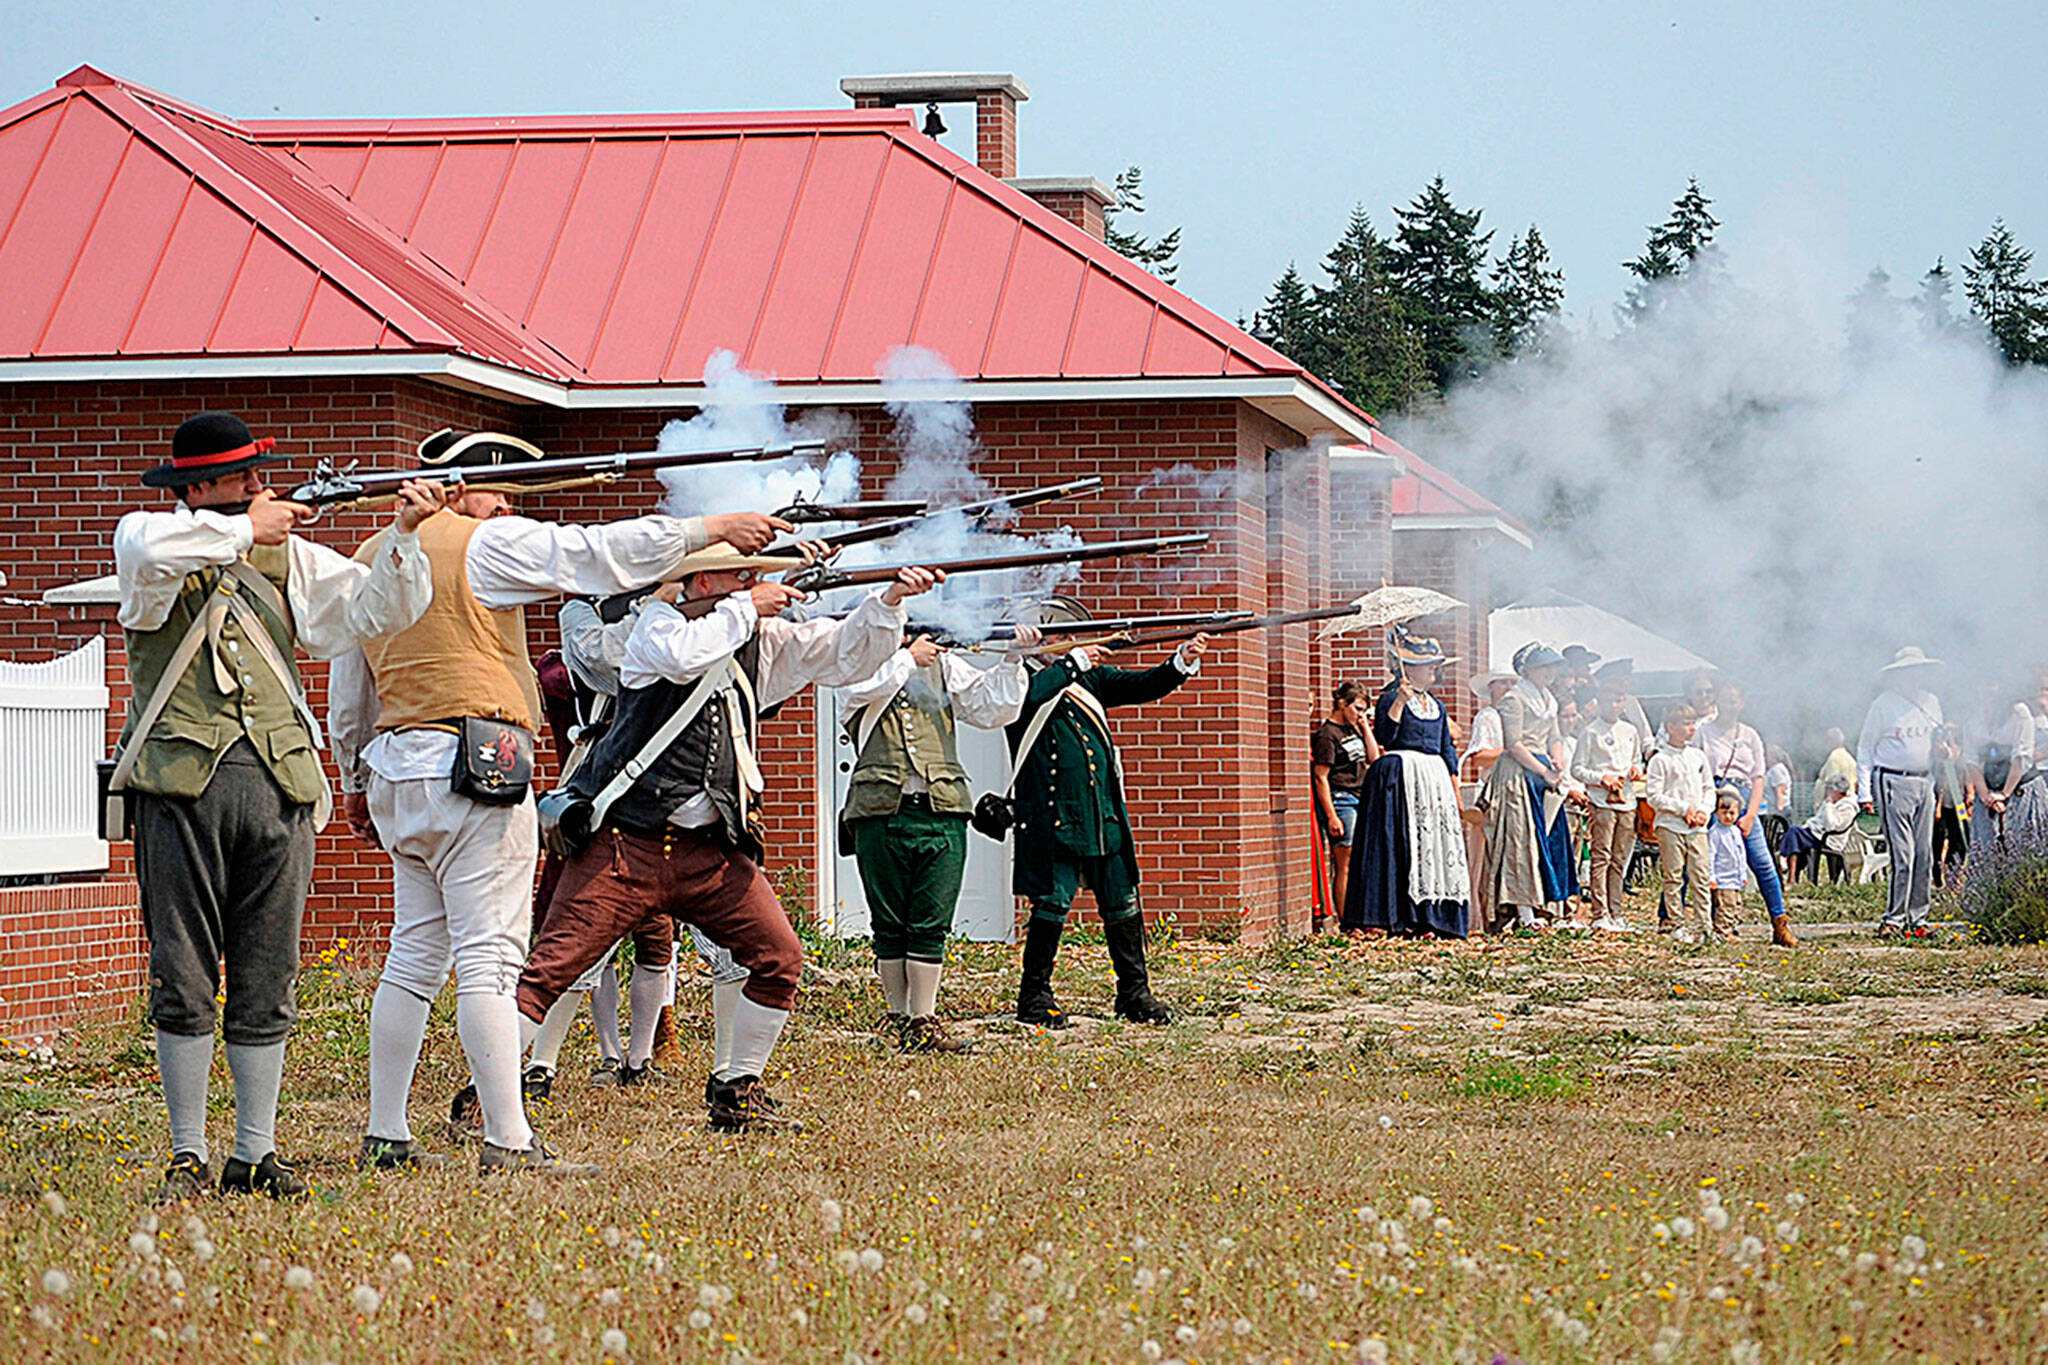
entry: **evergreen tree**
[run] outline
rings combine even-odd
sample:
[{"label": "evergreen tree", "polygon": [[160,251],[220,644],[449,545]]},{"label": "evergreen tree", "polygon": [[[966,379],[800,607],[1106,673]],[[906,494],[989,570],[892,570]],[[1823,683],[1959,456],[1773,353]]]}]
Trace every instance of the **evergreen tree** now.
[{"label": "evergreen tree", "polygon": [[1946,334],[1956,330],[1957,324],[1952,305],[1953,277],[1939,256],[1936,262],[1921,278],[1913,304],[1923,330],[1932,334]]},{"label": "evergreen tree", "polygon": [[1139,215],[1145,212],[1141,187],[1142,173],[1138,166],[1132,164],[1116,176],[1113,188],[1114,201],[1104,209],[1104,237],[1107,245],[1145,268],[1169,285],[1176,283],[1177,263],[1175,259],[1180,243],[1181,229],[1177,227],[1155,240],[1136,233],[1119,230],[1115,225],[1116,219],[1122,214]]},{"label": "evergreen tree", "polygon": [[1878,350],[1899,334],[1903,304],[1891,292],[1889,275],[1880,267],[1873,267],[1863,283],[1848,300],[1848,331],[1852,349],[1866,353]]},{"label": "evergreen tree", "polygon": [[1255,337],[1314,372],[1320,372],[1312,360],[1317,354],[1318,331],[1315,305],[1294,264],[1290,263],[1282,277],[1277,281],[1265,304],[1254,317],[1250,330]]},{"label": "evergreen tree", "polygon": [[1669,283],[1694,271],[1711,245],[1720,222],[1710,212],[1711,201],[1704,194],[1696,178],[1692,178],[1665,221],[1649,229],[1649,236],[1643,253],[1623,266],[1637,278],[1619,310],[1625,321],[1638,322],[1645,320],[1655,309],[1659,292]]},{"label": "evergreen tree", "polygon": [[1964,268],[1965,291],[1976,316],[1982,321],[2010,365],[2048,364],[2048,287],[2027,277],[2033,253],[2020,246],[2008,227],[1999,218],[1987,238],[1972,251]]},{"label": "evergreen tree", "polygon": [[1494,347],[1502,357],[1512,357],[1535,343],[1545,325],[1561,313],[1565,289],[1562,270],[1552,266],[1550,254],[1534,223],[1522,235],[1512,240],[1506,255],[1495,264],[1492,281]]},{"label": "evergreen tree", "polygon": [[1343,237],[1325,258],[1323,268],[1332,283],[1313,289],[1314,341],[1308,357],[1295,357],[1361,408],[1376,413],[1402,411],[1435,394],[1422,336],[1407,323],[1386,273],[1387,246],[1373,228],[1363,207],[1355,208]]},{"label": "evergreen tree", "polygon": [[1407,209],[1396,210],[1398,225],[1393,241],[1385,247],[1385,273],[1398,298],[1402,314],[1421,339],[1431,379],[1439,391],[1474,372],[1484,342],[1479,339],[1494,323],[1493,303],[1484,279],[1492,233],[1478,231],[1483,211],[1459,209],[1448,194],[1442,175],[1437,175]]}]

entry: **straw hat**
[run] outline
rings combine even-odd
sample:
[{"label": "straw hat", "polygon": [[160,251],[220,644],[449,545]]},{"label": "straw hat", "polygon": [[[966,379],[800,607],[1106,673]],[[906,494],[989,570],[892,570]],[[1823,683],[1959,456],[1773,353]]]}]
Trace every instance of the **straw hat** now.
[{"label": "straw hat", "polygon": [[1512,672],[1498,671],[1476,673],[1468,683],[1469,688],[1480,701],[1490,703],[1492,685],[1497,682],[1511,684],[1517,681],[1517,675]]},{"label": "straw hat", "polygon": [[681,580],[697,573],[712,572],[734,572],[751,569],[761,572],[775,572],[803,567],[804,561],[800,555],[744,554],[726,542],[716,542],[703,549],[687,555],[667,577]]},{"label": "straw hat", "polygon": [[1891,661],[1879,671],[1884,674],[1944,666],[1941,660],[1929,658],[1918,646],[1907,646],[1900,649]]}]

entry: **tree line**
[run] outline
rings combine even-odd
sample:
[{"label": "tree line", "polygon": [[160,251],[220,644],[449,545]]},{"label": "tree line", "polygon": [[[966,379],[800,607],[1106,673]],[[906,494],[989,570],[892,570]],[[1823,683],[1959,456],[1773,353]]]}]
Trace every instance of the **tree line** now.
[{"label": "tree line", "polygon": [[[1395,209],[1392,235],[1382,235],[1363,206],[1355,207],[1341,236],[1320,263],[1321,279],[1307,280],[1291,262],[1247,325],[1252,334],[1311,371],[1368,412],[1409,413],[1493,364],[1541,349],[1546,330],[1562,316],[1566,282],[1533,222],[1494,254],[1495,231],[1483,228],[1484,210],[1458,206],[1439,174],[1404,208]],[[1954,274],[1939,257],[1905,303],[1935,329],[1979,328],[2010,365],[2048,365],[2048,281],[2032,276],[2032,256],[2000,218],[1961,267],[1968,316],[1953,312]],[[1672,282],[1721,267],[1713,242],[1721,225],[1699,181],[1691,178],[1662,221],[1649,227],[1642,251],[1622,266],[1634,278],[1616,313],[1621,326],[1641,325],[1656,314]],[[1117,177],[1117,201],[1108,212],[1110,244],[1172,284],[1181,230],[1151,240],[1117,228],[1116,217],[1144,212],[1137,166]],[[1886,272],[1874,269],[1855,300],[1864,307],[1892,301]]]}]

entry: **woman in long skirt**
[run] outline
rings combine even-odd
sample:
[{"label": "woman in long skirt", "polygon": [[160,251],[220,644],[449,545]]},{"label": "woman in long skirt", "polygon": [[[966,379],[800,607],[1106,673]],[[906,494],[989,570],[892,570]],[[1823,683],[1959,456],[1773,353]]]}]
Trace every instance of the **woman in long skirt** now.
[{"label": "woman in long skirt", "polygon": [[1346,930],[1367,935],[1466,937],[1468,930],[1469,875],[1454,776],[1458,761],[1443,704],[1431,693],[1449,660],[1434,638],[1412,637],[1396,627],[1391,640],[1397,675],[1377,700],[1373,729],[1384,753],[1365,774],[1343,921]]},{"label": "woman in long skirt", "polygon": [[1536,911],[1569,900],[1579,889],[1563,807],[1570,789],[1562,765],[1557,702],[1548,689],[1563,658],[1551,647],[1533,641],[1516,652],[1512,663],[1521,680],[1499,703],[1505,753],[1489,773],[1478,802],[1486,814],[1486,854],[1482,877],[1492,894],[1496,927],[1537,927]]}]

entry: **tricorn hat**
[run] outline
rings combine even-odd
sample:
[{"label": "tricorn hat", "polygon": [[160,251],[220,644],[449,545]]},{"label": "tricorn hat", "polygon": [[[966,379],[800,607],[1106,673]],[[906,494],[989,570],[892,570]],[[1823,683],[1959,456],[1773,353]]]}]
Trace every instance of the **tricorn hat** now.
[{"label": "tricorn hat", "polygon": [[213,411],[199,413],[181,423],[173,436],[171,460],[142,474],[142,484],[155,488],[179,488],[233,474],[283,457],[274,453],[275,442],[271,438],[255,439],[242,418],[227,412]]},{"label": "tricorn hat", "polygon": [[460,433],[451,428],[445,428],[424,439],[417,448],[421,464],[429,468],[476,467],[488,468],[546,458],[537,446],[522,439],[502,433],[483,431]]}]

